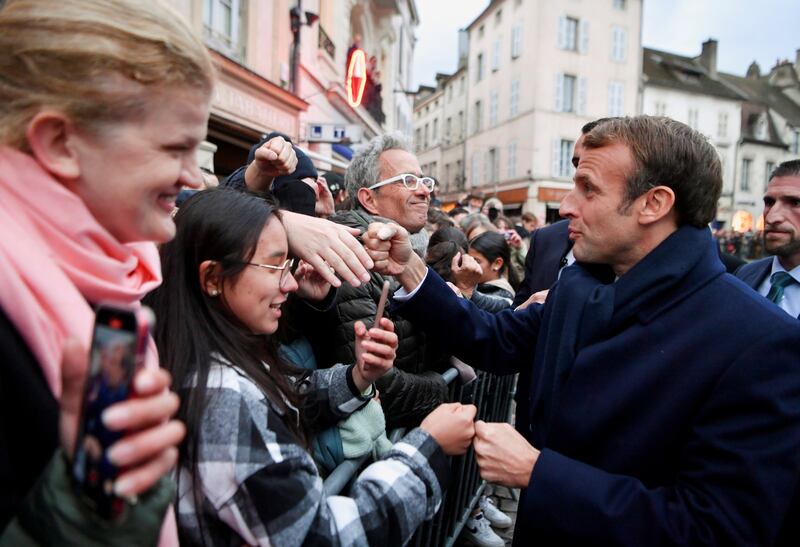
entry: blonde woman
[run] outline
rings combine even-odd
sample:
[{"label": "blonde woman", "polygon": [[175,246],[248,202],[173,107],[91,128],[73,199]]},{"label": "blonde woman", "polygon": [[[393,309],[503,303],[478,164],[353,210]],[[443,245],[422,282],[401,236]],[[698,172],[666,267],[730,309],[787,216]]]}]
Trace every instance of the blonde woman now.
[{"label": "blonde woman", "polygon": [[[136,398],[110,407],[103,420],[110,429],[132,431],[110,449],[108,458],[124,469],[113,487],[119,495],[139,498],[124,526],[105,527],[72,497],[58,448],[71,456],[94,316],[92,305],[108,299],[136,307],[141,297],[160,284],[160,266],[155,245],[173,238],[175,230],[171,215],[177,194],[182,187],[198,188],[202,179],[195,160],[195,149],[205,137],[213,86],[213,66],[203,43],[166,3],[154,0],[9,0],[0,12],[0,231],[0,352],[3,362],[0,385],[0,531],[16,518],[4,541],[14,544],[8,534],[29,534],[36,543],[82,544],[123,542],[177,544],[173,515],[165,512],[173,491],[153,487],[175,464],[185,426],[170,418],[178,407],[178,398],[168,391],[170,376],[159,368],[154,344],[147,353],[148,368],[135,377]],[[348,231],[317,219],[297,220],[289,214],[294,253],[319,266],[327,262],[353,284],[367,276],[368,257]],[[278,140],[263,164],[277,174],[291,170],[296,160]],[[336,284],[340,283],[326,267],[324,273]]]}]

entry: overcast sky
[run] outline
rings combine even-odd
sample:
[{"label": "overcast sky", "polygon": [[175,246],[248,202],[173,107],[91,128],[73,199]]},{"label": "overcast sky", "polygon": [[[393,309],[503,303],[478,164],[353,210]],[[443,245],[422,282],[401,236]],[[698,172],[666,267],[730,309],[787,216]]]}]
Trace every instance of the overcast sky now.
[{"label": "overcast sky", "polygon": [[[691,56],[699,55],[702,41],[710,37],[718,40],[718,68],[723,71],[743,75],[751,61],[756,60],[760,65],[763,73],[773,66],[778,57],[794,60],[796,49],[800,48],[800,0],[644,0],[643,42],[645,46]],[[435,72],[453,72],[457,63],[457,30],[467,26],[488,4],[488,0],[415,0],[421,21],[416,33],[418,39],[415,50],[413,90],[420,84],[434,85]]]}]

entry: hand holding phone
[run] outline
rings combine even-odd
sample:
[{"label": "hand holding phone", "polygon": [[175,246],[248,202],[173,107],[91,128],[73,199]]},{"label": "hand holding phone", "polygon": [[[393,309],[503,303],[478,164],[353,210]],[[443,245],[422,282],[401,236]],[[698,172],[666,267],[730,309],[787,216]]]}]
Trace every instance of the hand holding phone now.
[{"label": "hand holding phone", "polygon": [[97,308],[89,360],[89,369],[85,386],[72,469],[72,473],[76,490],[95,511],[105,518],[113,519],[121,516],[126,502],[114,494],[114,486],[119,470],[107,457],[108,448],[123,437],[124,431],[112,431],[103,424],[103,412],[109,407],[127,399],[132,395],[132,382],[135,372],[143,366],[149,331],[148,313],[104,305]]}]

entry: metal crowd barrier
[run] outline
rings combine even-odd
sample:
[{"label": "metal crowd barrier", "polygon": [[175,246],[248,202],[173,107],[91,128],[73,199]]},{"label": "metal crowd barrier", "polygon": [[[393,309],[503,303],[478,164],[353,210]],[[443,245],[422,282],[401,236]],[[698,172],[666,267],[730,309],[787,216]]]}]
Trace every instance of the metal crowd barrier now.
[{"label": "metal crowd barrier", "polygon": [[[415,547],[452,547],[483,491],[486,483],[480,477],[473,450],[470,448],[465,455],[450,458],[450,481],[442,504],[434,517],[419,528],[408,544]],[[450,368],[443,373],[443,378],[449,387],[449,401],[467,404],[476,404],[478,410],[476,418],[488,422],[509,422],[510,418],[516,376],[499,376],[476,370],[477,378],[463,385],[458,379],[459,374],[457,368]],[[369,457],[365,456],[359,459],[345,461],[332,471],[324,482],[324,490],[327,495],[336,495],[345,491],[361,468],[366,464]],[[392,442],[399,440],[405,434],[403,429],[391,431],[389,437]]]}]

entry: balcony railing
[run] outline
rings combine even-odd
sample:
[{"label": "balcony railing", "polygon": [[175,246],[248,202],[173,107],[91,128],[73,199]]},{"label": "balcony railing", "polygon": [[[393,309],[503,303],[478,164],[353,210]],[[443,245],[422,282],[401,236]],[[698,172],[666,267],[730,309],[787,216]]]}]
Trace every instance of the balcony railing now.
[{"label": "balcony railing", "polygon": [[331,59],[335,59],[335,45],[330,38],[321,25],[319,25],[319,32],[318,47],[325,50],[331,58]]}]

